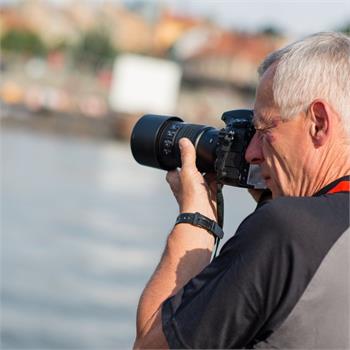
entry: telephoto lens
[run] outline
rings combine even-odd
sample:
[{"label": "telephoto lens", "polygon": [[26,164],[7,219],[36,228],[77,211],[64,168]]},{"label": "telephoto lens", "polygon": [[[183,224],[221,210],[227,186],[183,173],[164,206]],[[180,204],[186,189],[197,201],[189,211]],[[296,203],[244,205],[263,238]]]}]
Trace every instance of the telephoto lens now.
[{"label": "telephoto lens", "polygon": [[219,130],[210,126],[185,123],[180,118],[173,116],[168,116],[152,115],[150,114],[142,116],[135,125],[132,132],[131,139],[131,147],[132,153],[136,161],[140,164],[165,170],[172,170],[181,166],[181,156],[179,148],[179,140],[184,137],[190,139],[196,150],[196,166],[201,173],[212,173],[215,171],[214,166],[216,158],[216,152]]}]

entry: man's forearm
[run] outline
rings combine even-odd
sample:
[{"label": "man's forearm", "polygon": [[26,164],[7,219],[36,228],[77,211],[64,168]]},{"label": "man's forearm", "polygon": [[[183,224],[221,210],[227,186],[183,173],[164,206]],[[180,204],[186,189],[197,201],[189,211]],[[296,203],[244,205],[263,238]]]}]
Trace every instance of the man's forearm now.
[{"label": "man's forearm", "polygon": [[154,327],[157,311],[159,314],[162,303],[169,297],[173,295],[187,283],[192,278],[202,271],[209,263],[214,243],[214,237],[204,229],[187,224],[178,224],[169,235],[164,253],[158,266],[147,285],[141,297],[138,308],[137,317],[137,337],[141,338],[149,332]]},{"label": "man's forearm", "polygon": [[[162,329],[161,310],[162,303],[169,297],[174,294],[209,264],[215,238],[204,229],[186,223],[182,223],[175,226],[168,238],[166,247],[160,262],[156,270],[147,285],[140,299],[137,315],[137,338],[135,344],[135,348],[164,348],[168,346]],[[212,220],[216,219],[216,212],[215,191],[198,171],[195,164],[196,152],[190,140],[182,138],[179,142],[179,146],[181,153],[181,162],[182,166],[180,171],[176,170],[167,173],[167,180],[179,205],[180,213],[190,213],[199,212]]]}]

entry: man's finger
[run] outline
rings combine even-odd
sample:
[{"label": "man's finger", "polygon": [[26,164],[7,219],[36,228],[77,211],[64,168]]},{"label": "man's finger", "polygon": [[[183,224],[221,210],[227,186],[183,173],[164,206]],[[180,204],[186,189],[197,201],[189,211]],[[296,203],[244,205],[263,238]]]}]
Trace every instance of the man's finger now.
[{"label": "man's finger", "polygon": [[194,147],[190,140],[186,138],[183,138],[179,140],[179,146],[181,154],[181,158],[182,168],[195,168],[196,166],[195,162],[196,160],[196,152]]},{"label": "man's finger", "polygon": [[204,176],[205,179],[208,184],[213,183],[211,182],[216,182],[216,174],[214,173],[206,173]]}]

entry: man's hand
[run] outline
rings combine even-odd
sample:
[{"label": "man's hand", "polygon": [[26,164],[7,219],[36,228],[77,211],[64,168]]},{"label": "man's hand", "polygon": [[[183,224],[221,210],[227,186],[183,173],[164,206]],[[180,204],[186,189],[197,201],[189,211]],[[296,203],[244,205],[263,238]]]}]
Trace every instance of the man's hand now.
[{"label": "man's hand", "polygon": [[190,140],[185,138],[179,140],[179,144],[181,155],[182,166],[181,170],[168,171],[166,178],[179,205],[180,213],[189,212],[191,213],[198,212],[216,221],[216,184],[214,174],[209,174],[204,177],[201,175],[196,167],[196,152],[194,147]]}]

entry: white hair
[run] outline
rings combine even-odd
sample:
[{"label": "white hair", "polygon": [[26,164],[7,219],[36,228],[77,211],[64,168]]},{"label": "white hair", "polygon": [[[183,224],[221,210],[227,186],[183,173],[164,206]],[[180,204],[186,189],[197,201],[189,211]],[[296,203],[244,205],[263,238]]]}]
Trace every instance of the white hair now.
[{"label": "white hair", "polygon": [[258,71],[261,78],[264,73],[271,65],[276,63],[276,68],[273,80],[273,88],[274,102],[280,109],[282,119],[290,119],[296,114],[307,110],[312,101],[318,98],[321,98],[327,101],[339,115],[342,119],[345,127],[350,135],[350,38],[344,34],[333,32],[324,32],[312,35],[291,44],[270,54],[261,64]]}]

